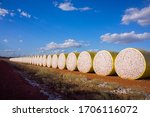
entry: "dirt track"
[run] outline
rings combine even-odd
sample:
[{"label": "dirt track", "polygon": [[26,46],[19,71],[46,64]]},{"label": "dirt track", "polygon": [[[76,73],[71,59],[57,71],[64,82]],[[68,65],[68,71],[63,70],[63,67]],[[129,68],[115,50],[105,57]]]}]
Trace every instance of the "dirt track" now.
[{"label": "dirt track", "polygon": [[32,86],[20,76],[10,64],[2,60],[0,60],[0,99],[3,100],[3,99],[8,100],[6,99],[17,100],[22,99],[22,100],[26,99],[25,100],[31,99],[30,100],[34,99],[38,100],[45,99],[49,98],[40,93],[40,90],[37,88]]}]

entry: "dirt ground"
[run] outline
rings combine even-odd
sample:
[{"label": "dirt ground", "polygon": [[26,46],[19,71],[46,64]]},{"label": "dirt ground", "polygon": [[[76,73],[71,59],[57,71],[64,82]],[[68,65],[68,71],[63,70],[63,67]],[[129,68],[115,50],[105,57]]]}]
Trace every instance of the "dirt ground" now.
[{"label": "dirt ground", "polygon": [[117,76],[100,76],[94,73],[81,73],[77,71],[73,71],[63,70],[56,69],[58,73],[61,73],[66,74],[70,73],[78,75],[84,75],[89,79],[97,79],[103,82],[114,83],[121,85],[125,87],[133,88],[145,91],[145,92],[150,93],[150,78],[141,79],[135,80],[123,79]]},{"label": "dirt ground", "polygon": [[3,100],[21,100],[19,99],[24,100],[28,100],[28,99],[32,100],[36,100],[47,99],[47,96],[45,96],[39,92],[41,91],[36,87],[31,86],[31,85],[20,76],[10,64],[2,60],[0,60],[0,99]]},{"label": "dirt ground", "polygon": [[[15,64],[18,65],[21,72],[33,70],[36,73],[31,73],[32,78],[28,78],[32,80],[37,79],[37,73],[42,75],[42,77],[47,77],[42,79],[44,80],[45,79],[50,85],[49,91],[53,94],[55,91],[59,91],[57,93],[63,96],[67,96],[67,98],[60,98],[63,99],[86,99],[86,98],[84,97],[88,95],[89,98],[87,98],[88,99],[106,99],[104,98],[96,98],[96,95],[99,91],[101,96],[101,91],[104,91],[105,95],[108,94],[109,100],[109,93],[117,94],[118,95],[118,90],[120,95],[120,86],[121,88],[121,98],[113,98],[116,99],[146,99],[145,97],[150,96],[150,78],[141,79],[137,80],[132,80],[122,79],[117,76],[107,76],[105,77],[99,76],[94,73],[88,73],[84,74],[77,71],[73,71],[54,69],[45,67],[41,67],[27,64]],[[13,66],[12,63],[2,60],[0,60],[0,99],[26,99],[24,100],[31,99],[49,99],[48,97],[40,93],[40,89],[36,87],[31,86],[17,71],[14,64]],[[71,88],[70,84],[71,82],[74,87],[74,84],[76,80],[74,78],[76,78],[80,76],[81,78],[81,82],[79,79],[77,87],[73,88]],[[88,86],[91,92],[92,91],[97,91],[98,89],[98,92],[93,93],[92,97],[86,87]],[[88,80],[83,83],[81,83],[83,78],[85,81],[86,77],[87,79]],[[125,90],[125,97],[126,95],[128,96],[124,98],[122,92],[124,92]],[[52,80],[53,77],[56,77],[57,82],[53,82],[56,80],[54,80],[55,78]],[[72,77],[74,80],[70,81],[69,79]],[[60,78],[59,77],[60,82],[59,80],[58,82],[58,76],[63,78]],[[65,82],[61,82],[61,80],[63,81],[65,78]],[[83,88],[80,87],[80,83],[81,84]],[[85,93],[82,91],[86,89]],[[20,67],[24,67],[21,70]],[[128,89],[132,89],[129,92]],[[94,79],[96,81],[91,81]],[[92,84],[92,82],[95,83],[95,84]],[[61,92],[65,92],[65,94],[63,93]],[[79,95],[77,95],[78,93],[79,91]],[[40,76],[39,79],[41,80]],[[69,84],[65,83],[68,82]],[[94,95],[94,98],[90,98],[93,97]],[[30,74],[27,75],[30,76]],[[95,86],[94,88],[93,85]],[[90,88],[91,85],[92,87]]]}]

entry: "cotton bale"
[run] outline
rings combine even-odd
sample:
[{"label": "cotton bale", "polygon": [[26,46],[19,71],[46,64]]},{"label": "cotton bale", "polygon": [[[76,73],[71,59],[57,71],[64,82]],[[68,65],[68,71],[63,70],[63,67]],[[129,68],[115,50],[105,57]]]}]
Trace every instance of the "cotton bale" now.
[{"label": "cotton bale", "polygon": [[43,56],[41,55],[39,59],[39,66],[42,66],[43,64]]},{"label": "cotton bale", "polygon": [[80,53],[78,58],[77,65],[79,71],[83,73],[93,72],[93,59],[96,53],[97,52],[92,52],[84,51]]},{"label": "cotton bale", "polygon": [[34,65],[37,65],[37,55],[35,56]]},{"label": "cotton bale", "polygon": [[66,62],[66,66],[68,70],[72,71],[77,70],[77,61],[79,54],[80,53],[72,52],[68,54]]},{"label": "cotton bale", "polygon": [[113,75],[115,74],[114,63],[115,59],[117,55],[117,53],[115,52],[108,51],[104,50],[100,50],[102,51],[97,52],[94,58],[93,63],[93,68],[95,73],[102,76]]},{"label": "cotton bale", "polygon": [[29,60],[29,62],[27,63],[32,64],[32,57],[30,55]]},{"label": "cotton bale", "polygon": [[31,63],[29,63],[33,65],[34,60],[34,56],[30,56],[32,57],[29,59],[31,59]]},{"label": "cotton bale", "polygon": [[47,66],[47,67],[51,67],[52,61],[51,55],[48,55],[47,58],[47,62],[46,60]]},{"label": "cotton bale", "polygon": [[58,68],[61,69],[65,69],[66,67],[66,61],[68,54],[61,53],[58,58]]},{"label": "cotton bale", "polygon": [[150,53],[146,51],[138,49],[132,48],[127,48],[125,49],[121,51],[120,51],[115,60],[115,68],[116,72],[118,75],[119,76],[124,79],[129,79],[133,80],[137,79],[142,78],[150,77]]},{"label": "cotton bale", "polygon": [[43,55],[42,61],[42,65],[45,67],[47,64],[47,56],[45,55]]},{"label": "cotton bale", "polygon": [[33,65],[35,65],[36,61],[36,56],[34,56],[33,61]]},{"label": "cotton bale", "polygon": [[38,66],[40,62],[40,56],[37,56],[36,65]]},{"label": "cotton bale", "polygon": [[36,63],[36,56],[34,56],[33,59],[33,65],[37,64]]},{"label": "cotton bale", "polygon": [[34,66],[35,65],[37,65],[38,57],[39,56],[35,56]]},{"label": "cotton bale", "polygon": [[58,55],[56,54],[55,53],[52,57],[52,68],[57,68],[58,66]]}]

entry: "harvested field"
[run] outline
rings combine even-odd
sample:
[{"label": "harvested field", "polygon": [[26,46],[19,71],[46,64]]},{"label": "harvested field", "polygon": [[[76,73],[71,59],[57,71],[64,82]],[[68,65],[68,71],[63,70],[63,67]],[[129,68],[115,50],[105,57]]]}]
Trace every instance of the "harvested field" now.
[{"label": "harvested field", "polygon": [[40,84],[45,85],[49,91],[49,93],[55,93],[60,95],[62,100],[63,99],[106,99],[110,100],[115,99],[150,99],[150,87],[149,89],[150,84],[150,80],[147,79],[133,80],[122,79],[117,76],[104,76],[104,77],[97,75],[93,73],[83,73],[76,71],[72,71],[56,69],[45,67],[35,66],[27,64],[18,63],[14,63],[10,62],[11,65],[16,69],[24,73],[28,74],[28,79],[31,80],[36,81]]}]

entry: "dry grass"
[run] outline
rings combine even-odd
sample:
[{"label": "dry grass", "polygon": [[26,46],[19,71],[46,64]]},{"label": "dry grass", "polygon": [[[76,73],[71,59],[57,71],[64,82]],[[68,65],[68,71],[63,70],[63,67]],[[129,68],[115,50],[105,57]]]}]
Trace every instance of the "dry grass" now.
[{"label": "dry grass", "polygon": [[98,79],[91,79],[87,78],[86,74],[81,74],[83,73],[76,74],[66,70],[61,70],[44,67],[35,66],[27,64],[15,63],[11,63],[15,68],[28,74],[29,76],[28,78],[31,80],[35,80],[42,84],[46,84],[49,88],[50,92],[56,92],[62,95],[63,95],[64,98],[62,99],[109,99],[107,100],[116,99],[145,99],[147,98],[145,93],[144,92],[131,89],[129,91],[128,89],[123,87],[118,84],[114,83],[103,82]]}]

